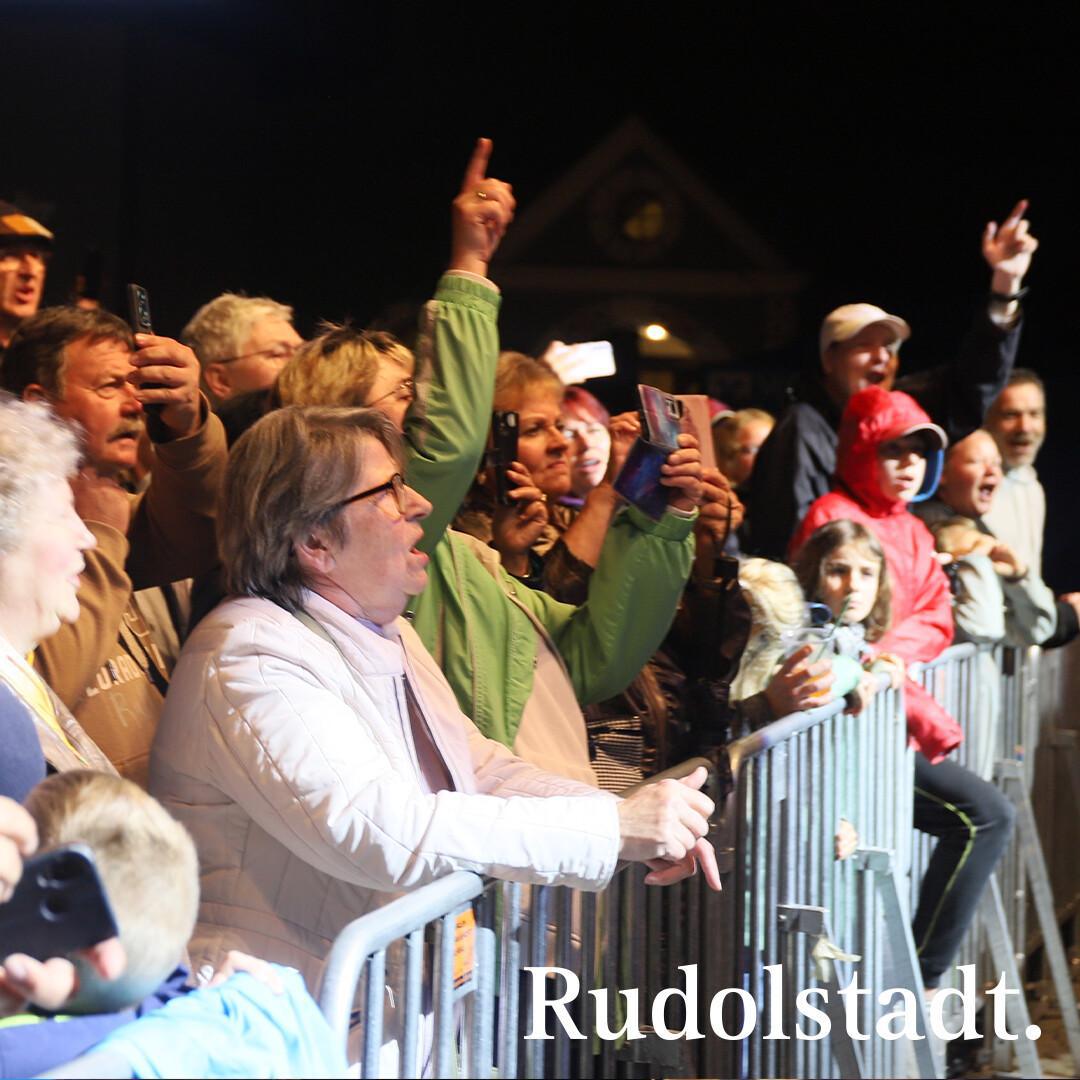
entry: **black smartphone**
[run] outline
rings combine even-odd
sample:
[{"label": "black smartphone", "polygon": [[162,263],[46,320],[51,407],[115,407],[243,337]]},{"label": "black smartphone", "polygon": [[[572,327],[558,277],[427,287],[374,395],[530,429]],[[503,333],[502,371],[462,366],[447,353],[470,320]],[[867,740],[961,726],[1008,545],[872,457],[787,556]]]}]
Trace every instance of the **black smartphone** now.
[{"label": "black smartphone", "polygon": [[489,452],[488,465],[492,473],[496,500],[500,506],[511,506],[514,501],[509,496],[509,482],[506,471],[517,458],[518,450],[518,413],[513,411],[495,411],[493,415],[491,430],[492,445]]},{"label": "black smartphone", "polygon": [[144,287],[134,283],[128,283],[127,290],[129,321],[135,333],[153,334],[148,293]]},{"label": "black smartphone", "polygon": [[10,900],[0,906],[0,958],[21,952],[39,960],[66,955],[75,950],[89,947],[118,934],[117,924],[90,850],[82,844],[71,844],[42,853],[24,861],[22,875]]},{"label": "black smartphone", "polygon": [[[135,333],[153,334],[148,291],[143,287],[134,283],[128,283],[127,290],[129,321]],[[160,402],[143,406],[144,412],[155,417],[159,416],[164,406]],[[143,383],[141,389],[159,389],[163,384],[155,383]]]}]

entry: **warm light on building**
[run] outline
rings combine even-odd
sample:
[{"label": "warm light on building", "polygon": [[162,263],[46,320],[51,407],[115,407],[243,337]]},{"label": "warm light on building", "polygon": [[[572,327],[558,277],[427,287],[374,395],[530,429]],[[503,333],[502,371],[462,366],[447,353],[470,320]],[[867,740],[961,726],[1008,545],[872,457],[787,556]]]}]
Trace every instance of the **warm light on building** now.
[{"label": "warm light on building", "polygon": [[662,324],[653,323],[646,326],[642,329],[642,333],[648,340],[657,342],[666,340],[669,336],[669,331]]}]

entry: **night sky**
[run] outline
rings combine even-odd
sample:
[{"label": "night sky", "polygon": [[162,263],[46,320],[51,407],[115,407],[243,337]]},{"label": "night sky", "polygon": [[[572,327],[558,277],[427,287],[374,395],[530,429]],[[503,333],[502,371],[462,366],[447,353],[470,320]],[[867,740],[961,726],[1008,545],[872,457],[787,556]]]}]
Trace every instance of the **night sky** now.
[{"label": "night sky", "polygon": [[[1039,465],[1051,505],[1047,576],[1058,587],[1080,588],[1071,534],[1072,476],[1080,459],[1080,427],[1070,415],[1080,387],[1074,313],[1078,305],[1076,30],[1061,14],[1016,9],[1008,23],[890,4],[791,13],[778,6],[591,5],[442,4],[38,3],[0,3],[0,75],[4,101],[0,193],[43,217],[59,235],[48,299],[63,300],[89,251],[99,250],[111,289],[132,278],[150,287],[157,328],[175,334],[198,305],[226,287],[271,295],[294,305],[304,334],[323,316],[370,321],[427,295],[446,258],[449,203],[476,135],[495,139],[492,174],[512,182],[522,209],[630,114],[641,117],[810,282],[800,304],[801,336],[791,349],[811,354],[820,315],[837,303],[867,298],[905,316],[915,331],[902,356],[907,370],[949,357],[989,276],[977,248],[982,225],[1026,195],[1040,248],[1031,276],[1021,360],[1051,382],[1051,436]],[[504,339],[514,347],[514,318],[509,302],[503,308]]]}]

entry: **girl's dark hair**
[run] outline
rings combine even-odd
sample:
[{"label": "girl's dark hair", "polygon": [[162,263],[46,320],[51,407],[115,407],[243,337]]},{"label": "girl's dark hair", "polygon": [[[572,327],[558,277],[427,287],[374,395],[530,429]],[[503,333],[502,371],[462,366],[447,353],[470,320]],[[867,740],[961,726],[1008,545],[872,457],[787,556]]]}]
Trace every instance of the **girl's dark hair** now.
[{"label": "girl's dark hair", "polygon": [[821,575],[824,563],[837,548],[850,544],[859,548],[868,556],[878,560],[881,570],[876,600],[870,613],[865,621],[866,639],[871,642],[880,639],[888,630],[891,624],[891,584],[884,552],[876,536],[862,524],[848,519],[840,519],[825,524],[815,531],[804,545],[795,563],[796,575],[808,600],[819,600]]}]

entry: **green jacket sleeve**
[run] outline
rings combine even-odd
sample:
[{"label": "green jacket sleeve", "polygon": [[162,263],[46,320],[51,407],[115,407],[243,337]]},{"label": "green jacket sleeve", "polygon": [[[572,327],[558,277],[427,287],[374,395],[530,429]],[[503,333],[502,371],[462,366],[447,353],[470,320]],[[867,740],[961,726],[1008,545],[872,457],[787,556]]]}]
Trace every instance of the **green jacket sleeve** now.
[{"label": "green jacket sleeve", "polygon": [[693,520],[668,513],[656,523],[631,505],[617,515],[608,532],[598,564],[590,578],[586,603],[574,609],[536,590],[518,589],[517,596],[547,629],[562,656],[581,705],[604,700],[624,690],[663,641],[673,619],[692,564],[694,545],[692,533]]},{"label": "green jacket sleeve", "polygon": [[476,279],[449,273],[440,278],[435,297],[424,307],[417,350],[417,397],[405,421],[406,481],[432,503],[433,511],[424,522],[424,537],[420,547],[429,555],[460,506],[479,469],[488,436],[499,347],[497,321],[500,295]]}]

